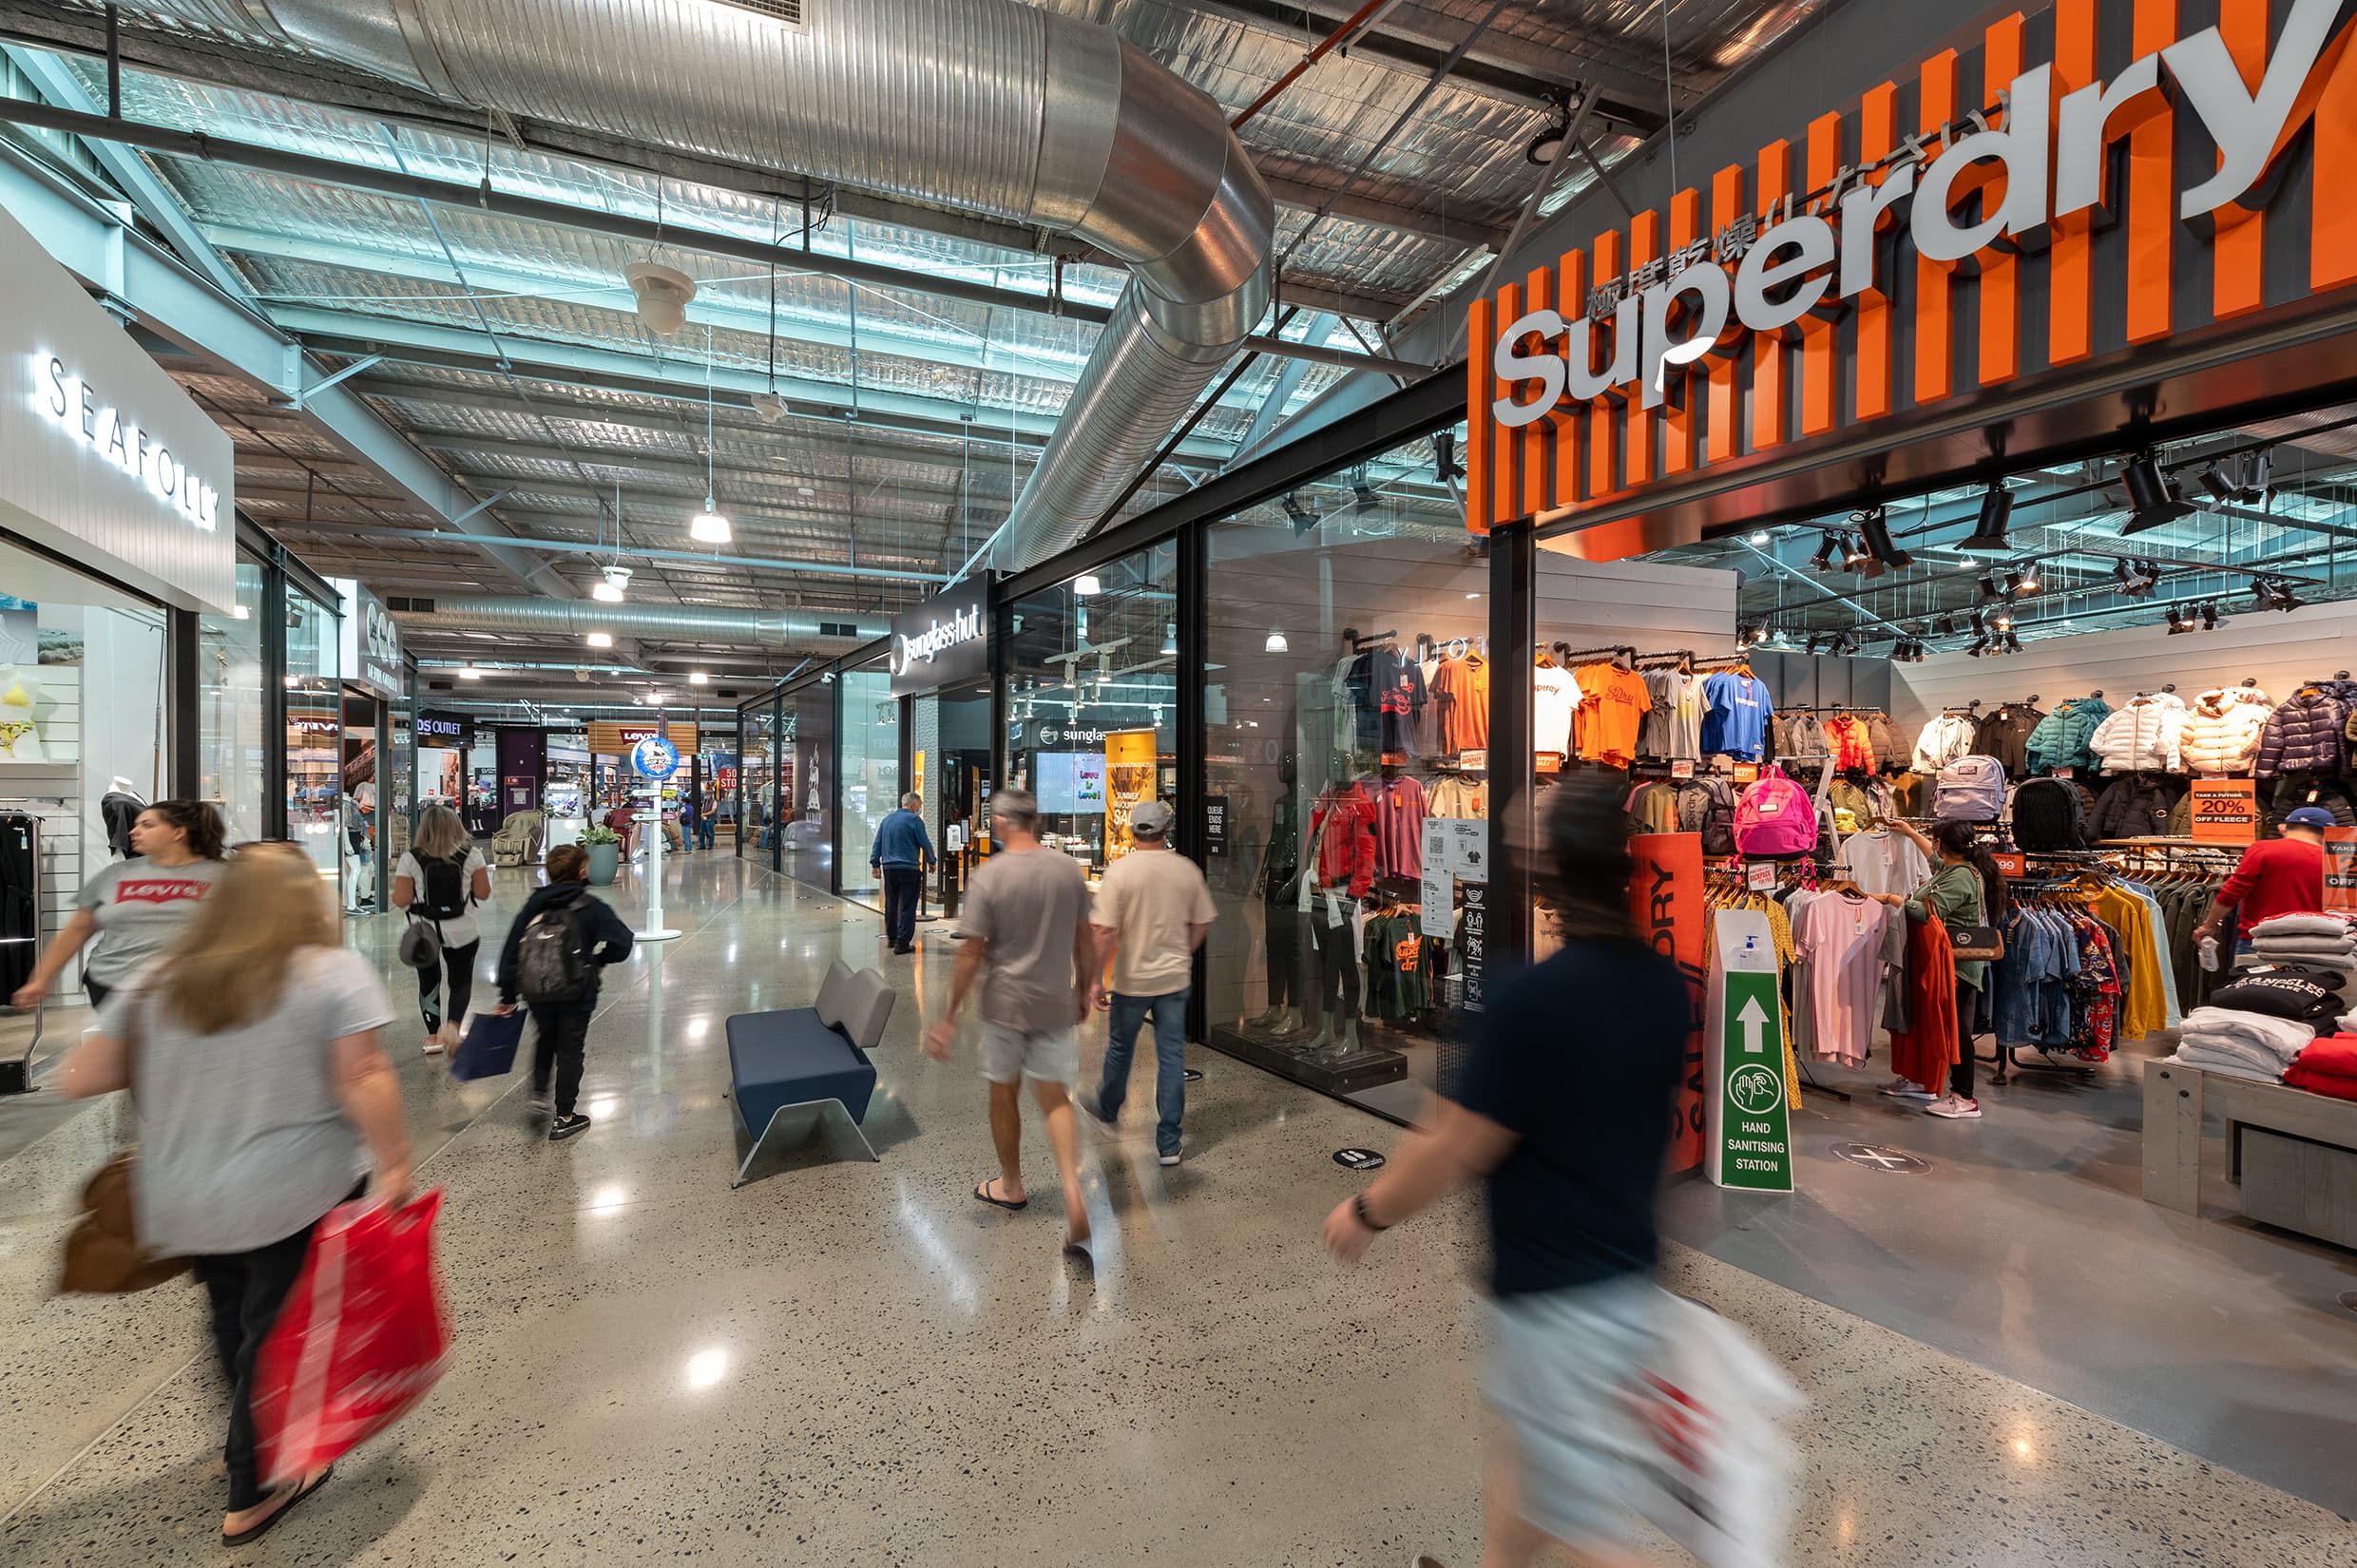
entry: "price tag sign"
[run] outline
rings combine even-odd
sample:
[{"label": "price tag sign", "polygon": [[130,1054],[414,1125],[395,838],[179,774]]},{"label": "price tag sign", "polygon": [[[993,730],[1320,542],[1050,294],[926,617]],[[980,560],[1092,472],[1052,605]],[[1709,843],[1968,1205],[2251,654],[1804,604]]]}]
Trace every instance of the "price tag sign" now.
[{"label": "price tag sign", "polygon": [[1753,862],[1748,865],[1746,875],[1747,885],[1751,891],[1773,894],[1777,886],[1778,868],[1773,864],[1769,862]]},{"label": "price tag sign", "polygon": [[2026,874],[2026,857],[2022,852],[1992,852],[1992,859],[2002,875],[2009,878],[2019,878]]},{"label": "price tag sign", "polygon": [[1674,779],[1692,779],[1695,774],[1695,761],[1690,758],[1677,758],[1670,761],[1670,776]]},{"label": "price tag sign", "polygon": [[2328,910],[2357,911],[2357,828],[2335,828],[2325,830],[2326,881],[2324,903]]},{"label": "price tag sign", "polygon": [[2255,786],[2252,778],[2195,778],[2192,785],[2192,836],[2198,842],[2247,845],[2254,840],[2256,825]]},{"label": "price tag sign", "polygon": [[1757,763],[1736,762],[1733,769],[1733,779],[1737,786],[1747,786],[1756,781],[1759,774],[1759,767]]}]

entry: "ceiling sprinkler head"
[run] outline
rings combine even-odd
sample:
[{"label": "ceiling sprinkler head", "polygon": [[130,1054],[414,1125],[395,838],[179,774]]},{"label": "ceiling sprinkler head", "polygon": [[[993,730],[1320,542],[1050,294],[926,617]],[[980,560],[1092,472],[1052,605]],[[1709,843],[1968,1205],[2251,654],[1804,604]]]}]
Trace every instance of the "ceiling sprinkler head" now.
[{"label": "ceiling sprinkler head", "polygon": [[686,308],[699,293],[695,281],[681,270],[647,260],[625,267],[624,277],[637,300],[637,316],[650,331],[661,335],[676,334],[686,322]]}]

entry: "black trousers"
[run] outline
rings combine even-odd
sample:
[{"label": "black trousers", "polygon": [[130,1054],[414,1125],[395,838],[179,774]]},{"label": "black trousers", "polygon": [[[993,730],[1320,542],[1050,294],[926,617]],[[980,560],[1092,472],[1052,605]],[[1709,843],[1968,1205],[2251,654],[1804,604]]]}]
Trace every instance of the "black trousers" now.
[{"label": "black trousers", "polygon": [[[442,966],[418,970],[421,1014],[428,1032],[438,1032],[446,1017],[451,1022],[462,1023],[469,1008],[481,940],[464,947],[444,947]],[[449,1007],[446,1014],[441,994],[443,970],[448,969],[450,981]]]},{"label": "black trousers", "polygon": [[83,985],[90,1004],[94,1008],[103,1005],[113,987],[90,979],[86,974]]},{"label": "black trousers", "polygon": [[1318,995],[1319,1010],[1331,1019],[1336,1016],[1336,989],[1340,991],[1340,1020],[1355,1022],[1360,1012],[1360,986],[1359,966],[1352,939],[1353,927],[1346,903],[1344,921],[1338,926],[1330,923],[1323,893],[1316,896],[1309,918],[1314,928],[1319,966]]},{"label": "black trousers", "polygon": [[1956,1009],[1959,1039],[1959,1058],[1951,1070],[1950,1089],[1953,1094],[1968,1100],[1975,1099],[1975,1034],[1976,1010],[1979,1001],[1979,988],[1959,979],[1956,988]]},{"label": "black trousers", "polygon": [[1264,901],[1264,938],[1266,952],[1268,1008],[1272,1010],[1293,1006],[1306,1006],[1311,1000],[1302,977],[1302,917],[1293,902],[1273,892]]},{"label": "black trousers", "polygon": [[554,1109],[559,1116],[573,1115],[583,1074],[586,1035],[591,1017],[589,1009],[536,1009],[535,1017],[532,1087],[535,1094],[550,1091],[552,1068]]},{"label": "black trousers", "polygon": [[923,871],[919,867],[885,866],[880,869],[885,921],[889,945],[895,948],[911,946],[923,885]]},{"label": "black trousers", "polygon": [[[301,1272],[316,1220],[285,1238],[244,1252],[197,1255],[192,1264],[208,1295],[212,1333],[220,1367],[232,1394],[223,1455],[230,1486],[228,1511],[239,1511],[257,1505],[269,1495],[258,1472],[257,1442],[251,1406],[252,1376],[255,1358]],[[346,1199],[355,1198],[367,1190],[364,1181]]]}]

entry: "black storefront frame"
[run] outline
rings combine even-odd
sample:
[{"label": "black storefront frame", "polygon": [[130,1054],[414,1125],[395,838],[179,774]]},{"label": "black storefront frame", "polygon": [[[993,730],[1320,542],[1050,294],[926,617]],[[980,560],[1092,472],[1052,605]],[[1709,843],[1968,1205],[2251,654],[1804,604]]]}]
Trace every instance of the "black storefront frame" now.
[{"label": "black storefront frame", "polygon": [[[1080,543],[1044,563],[990,582],[986,607],[993,628],[990,672],[993,780],[1006,777],[1008,621],[1016,602],[1119,560],[1175,541],[1177,547],[1178,693],[1176,704],[1179,834],[1176,847],[1201,864],[1205,857],[1200,825],[1209,784],[1205,698],[1210,529],[1237,514],[1411,441],[1454,426],[1465,418],[1465,377],[1461,366],[1408,384],[1359,411]],[[739,832],[743,822],[744,737],[749,717],[765,702],[771,707],[771,774],[774,821],[785,702],[800,692],[872,663],[890,650],[890,637],[871,641],[803,670],[739,707]],[[1522,880],[1503,884],[1488,955],[1492,976],[1527,958],[1530,922],[1527,897],[1505,896],[1508,885],[1529,890],[1528,868],[1519,863],[1493,811],[1490,831],[1490,864]],[[1208,1043],[1207,958],[1197,952],[1187,1030],[1190,1040]],[[1519,734],[1530,735],[1532,695],[1526,682],[1506,681],[1491,690],[1493,732],[1500,704],[1519,705]],[[1521,583],[1532,582],[1531,529],[1521,527]],[[908,777],[910,725],[905,694],[901,728],[902,777]],[[774,834],[768,868],[783,874],[780,833]],[[1534,606],[1525,602],[1520,612],[1525,641]],[[834,866],[828,890],[840,896],[841,873]],[[1494,593],[1492,647],[1500,644]],[[1493,582],[1502,555],[1492,547]],[[1525,808],[1534,783],[1521,786]]]}]

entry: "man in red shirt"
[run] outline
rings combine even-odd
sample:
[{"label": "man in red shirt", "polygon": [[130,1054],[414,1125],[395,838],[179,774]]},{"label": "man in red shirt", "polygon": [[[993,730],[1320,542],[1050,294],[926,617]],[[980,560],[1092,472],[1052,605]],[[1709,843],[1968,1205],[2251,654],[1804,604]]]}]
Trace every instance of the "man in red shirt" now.
[{"label": "man in red shirt", "polygon": [[2324,831],[2335,825],[2329,812],[2315,806],[2302,806],[2288,813],[2280,826],[2281,838],[2255,842],[2245,850],[2236,870],[2222,886],[2208,915],[2194,932],[2195,942],[2214,936],[2227,911],[2239,910],[2238,928],[2245,933],[2263,921],[2282,914],[2318,912],[2324,910]]}]

